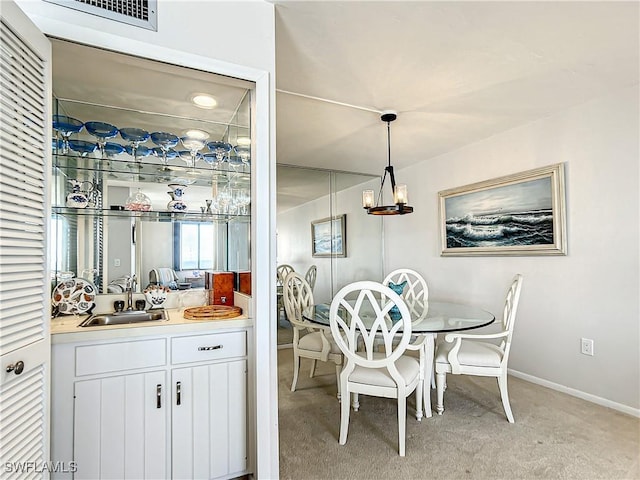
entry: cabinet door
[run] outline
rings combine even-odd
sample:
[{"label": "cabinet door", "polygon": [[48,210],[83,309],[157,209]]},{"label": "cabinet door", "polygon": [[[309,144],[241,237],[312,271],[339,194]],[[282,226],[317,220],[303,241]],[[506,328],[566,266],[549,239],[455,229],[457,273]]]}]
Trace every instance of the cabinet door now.
[{"label": "cabinet door", "polygon": [[49,310],[49,278],[46,235],[49,215],[47,178],[50,146],[51,49],[50,42],[27,17],[13,1],[2,1],[0,9],[0,89],[2,98],[0,104],[0,372],[0,465],[7,478],[46,478],[43,463],[49,460],[48,429]]},{"label": "cabinet door", "polygon": [[74,434],[74,457],[78,470],[76,478],[131,479],[166,478],[167,467],[167,418],[169,406],[166,402],[165,387],[165,371],[127,375],[75,382]]},{"label": "cabinet door", "polygon": [[172,479],[187,479],[193,478],[206,479],[232,477],[245,471],[247,466],[247,375],[246,360],[234,361],[172,370]]}]

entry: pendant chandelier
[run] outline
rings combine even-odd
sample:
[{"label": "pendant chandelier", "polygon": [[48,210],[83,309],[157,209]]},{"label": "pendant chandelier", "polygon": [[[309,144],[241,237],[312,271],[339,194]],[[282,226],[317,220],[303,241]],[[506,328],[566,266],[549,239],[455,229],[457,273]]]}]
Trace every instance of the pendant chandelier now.
[{"label": "pendant chandelier", "polygon": [[[362,197],[363,207],[368,214],[377,215],[402,215],[414,212],[412,207],[407,205],[407,188],[406,184],[396,184],[395,179],[393,166],[391,164],[390,131],[390,123],[398,118],[396,112],[390,111],[384,111],[381,116],[381,120],[387,123],[388,163],[385,168],[385,172],[383,177],[375,206],[374,205],[374,190],[365,190]],[[389,176],[395,205],[379,205],[382,197],[383,189],[387,177],[387,173]]]}]

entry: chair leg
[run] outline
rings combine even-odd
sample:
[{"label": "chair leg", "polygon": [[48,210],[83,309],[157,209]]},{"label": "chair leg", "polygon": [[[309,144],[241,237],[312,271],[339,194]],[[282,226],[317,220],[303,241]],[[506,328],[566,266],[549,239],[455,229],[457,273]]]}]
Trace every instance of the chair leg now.
[{"label": "chair leg", "polygon": [[293,379],[292,383],[291,390],[293,393],[295,390],[298,378],[300,363],[300,357],[294,353],[294,364]]},{"label": "chair leg", "polygon": [[514,423],[514,419],[510,405],[508,394],[507,383],[507,377],[506,373],[497,378],[500,391],[503,405],[507,418],[510,423]]},{"label": "chair leg", "polygon": [[[431,388],[435,388],[434,350],[434,344],[436,336],[434,333],[430,338],[427,338],[425,354],[426,365],[425,372],[425,378],[431,383]],[[429,386],[425,380],[424,385],[424,413],[427,418],[431,418],[432,414],[431,403],[431,399]]]},{"label": "chair leg", "polygon": [[398,422],[399,444],[399,455],[405,457],[405,447],[406,425],[406,397],[402,396],[402,399],[399,395],[398,400]]},{"label": "chair leg", "polygon": [[436,410],[438,415],[442,415],[444,411],[443,401],[446,378],[446,373],[436,373],[436,379],[437,399]]},{"label": "chair leg", "polygon": [[353,403],[352,403],[354,411],[358,411],[359,407],[359,400],[358,393],[354,393],[353,396]]},{"label": "chair leg", "polygon": [[424,388],[424,379],[421,379],[416,387],[416,417],[417,421],[421,422],[423,415],[423,404],[425,400],[423,394],[423,390],[429,390]]},{"label": "chair leg", "polygon": [[315,373],[316,365],[316,360],[314,359],[313,358],[312,362],[310,374],[310,378],[313,378]]},{"label": "chair leg", "polygon": [[341,398],[341,389],[340,374],[342,369],[342,365],[340,364],[336,364],[336,368],[337,388],[337,397],[339,401]]},{"label": "chair leg", "polygon": [[346,442],[347,438],[349,421],[350,409],[349,400],[349,393],[347,389],[345,397],[348,401],[341,401],[341,416],[340,433],[339,444],[343,446]]}]

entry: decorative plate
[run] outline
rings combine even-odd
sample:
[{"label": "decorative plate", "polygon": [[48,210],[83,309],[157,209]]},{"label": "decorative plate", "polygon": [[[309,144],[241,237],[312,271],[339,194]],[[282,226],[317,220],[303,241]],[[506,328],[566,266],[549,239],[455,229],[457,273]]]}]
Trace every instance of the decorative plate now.
[{"label": "decorative plate", "polygon": [[149,285],[144,291],[145,298],[147,302],[151,305],[151,308],[156,308],[161,307],[166,300],[167,299],[167,295],[170,290],[168,287],[157,285]]},{"label": "decorative plate", "polygon": [[53,291],[52,296],[53,305],[58,307],[58,311],[63,314],[82,314],[87,312],[95,306],[96,288],[91,281],[81,278],[73,278],[60,282]]}]

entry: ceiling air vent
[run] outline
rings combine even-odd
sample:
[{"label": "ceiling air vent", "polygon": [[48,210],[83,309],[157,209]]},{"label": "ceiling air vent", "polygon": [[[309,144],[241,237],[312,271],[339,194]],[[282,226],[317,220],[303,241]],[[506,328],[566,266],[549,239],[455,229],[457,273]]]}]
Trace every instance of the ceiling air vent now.
[{"label": "ceiling air vent", "polygon": [[157,0],[45,0],[45,1],[91,14],[155,31],[157,30]]}]

